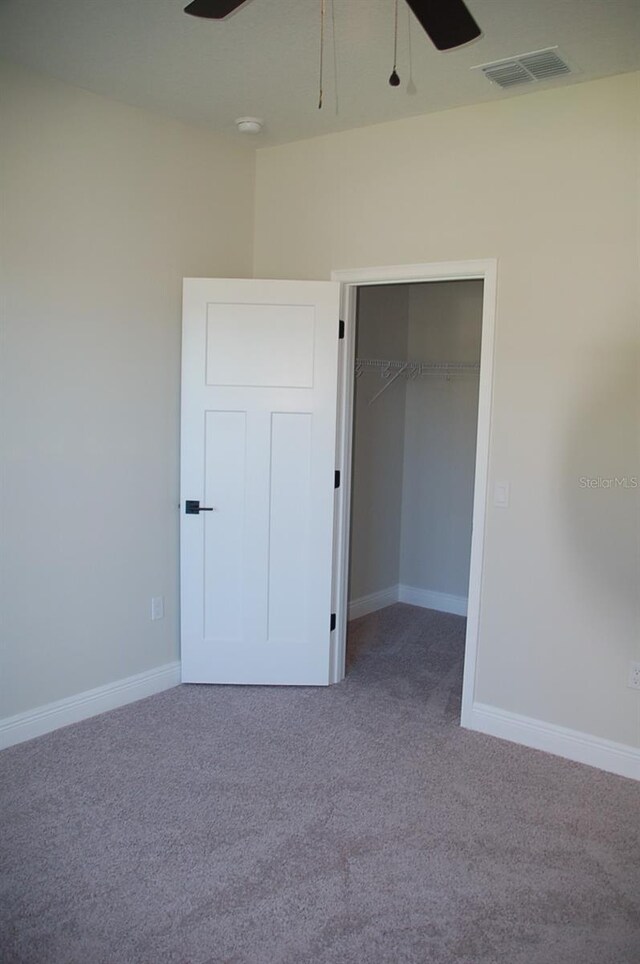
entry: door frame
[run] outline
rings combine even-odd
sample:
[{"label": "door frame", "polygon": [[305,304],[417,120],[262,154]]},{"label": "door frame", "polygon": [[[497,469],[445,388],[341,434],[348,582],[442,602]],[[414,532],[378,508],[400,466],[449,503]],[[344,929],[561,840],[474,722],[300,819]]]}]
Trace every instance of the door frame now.
[{"label": "door frame", "polygon": [[475,690],[488,490],[488,478],[491,432],[497,279],[497,259],[485,259],[333,270],[330,279],[341,283],[341,316],[345,326],[343,347],[339,361],[338,386],[337,467],[341,473],[342,484],[336,491],[336,510],[334,528],[334,556],[333,595],[336,614],[336,631],[332,639],[330,677],[331,682],[339,682],[345,674],[349,562],[349,533],[350,525],[356,311],[357,288],[364,286],[459,280],[483,280],[483,290],[481,347],[470,570],[462,700],[461,726],[471,727]]}]

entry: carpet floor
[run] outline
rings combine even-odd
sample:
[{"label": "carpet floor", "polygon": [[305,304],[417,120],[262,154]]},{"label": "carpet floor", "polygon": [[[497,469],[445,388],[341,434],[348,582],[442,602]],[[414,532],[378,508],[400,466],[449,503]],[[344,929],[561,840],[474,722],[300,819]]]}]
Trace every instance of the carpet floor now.
[{"label": "carpet floor", "polygon": [[348,676],[342,684],[324,689],[183,686],[0,753],[1,861],[0,960],[5,964],[500,964],[638,964],[640,960],[640,784],[459,728],[464,619],[399,604],[351,623]]}]

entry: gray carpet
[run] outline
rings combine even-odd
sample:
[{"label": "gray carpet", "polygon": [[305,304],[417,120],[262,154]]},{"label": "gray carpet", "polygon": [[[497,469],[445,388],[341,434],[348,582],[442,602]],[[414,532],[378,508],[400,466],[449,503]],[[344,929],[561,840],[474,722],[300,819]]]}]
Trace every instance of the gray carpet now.
[{"label": "gray carpet", "polygon": [[352,623],[348,678],[328,690],[184,686],[0,753],[2,825],[2,964],[169,964],[300,964],[638,964],[640,960],[640,784],[458,728],[464,622],[461,618],[398,605]]}]

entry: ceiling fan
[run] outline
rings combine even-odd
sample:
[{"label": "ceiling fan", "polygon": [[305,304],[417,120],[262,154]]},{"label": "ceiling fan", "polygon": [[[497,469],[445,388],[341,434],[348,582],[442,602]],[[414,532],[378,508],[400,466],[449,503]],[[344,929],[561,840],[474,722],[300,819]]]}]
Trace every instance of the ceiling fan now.
[{"label": "ceiling fan", "polygon": [[[407,0],[407,4],[435,46],[439,50],[448,50],[461,46],[480,36],[481,31],[465,4],[462,0]],[[185,8],[186,13],[202,18],[218,20],[225,19],[248,0],[193,0]]]}]

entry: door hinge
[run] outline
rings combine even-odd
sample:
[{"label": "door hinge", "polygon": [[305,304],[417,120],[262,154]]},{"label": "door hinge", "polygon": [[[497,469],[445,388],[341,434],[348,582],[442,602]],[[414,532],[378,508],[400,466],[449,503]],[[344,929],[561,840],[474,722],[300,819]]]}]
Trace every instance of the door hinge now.
[{"label": "door hinge", "polygon": [[339,470],[335,470],[334,475],[334,488],[339,488],[341,483],[341,474]]},{"label": "door hinge", "polygon": [[333,632],[336,628],[336,613],[332,613],[331,615],[330,622],[330,632]]},{"label": "door hinge", "polygon": [[344,339],[345,335],[345,323],[343,320],[339,320],[339,339]]}]

